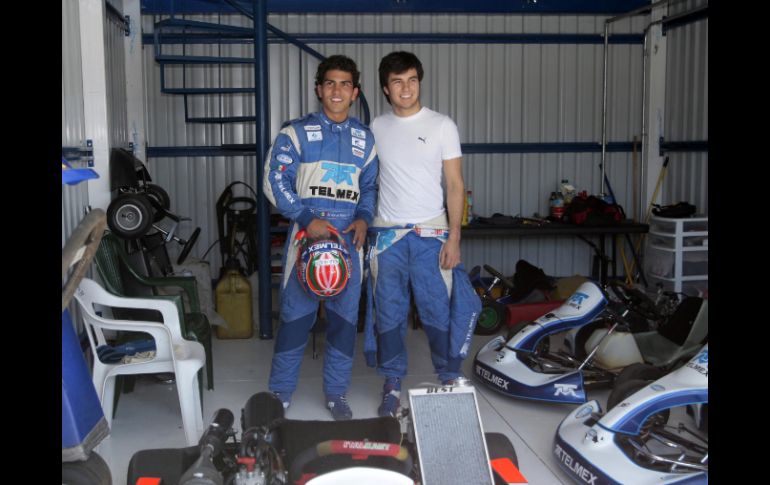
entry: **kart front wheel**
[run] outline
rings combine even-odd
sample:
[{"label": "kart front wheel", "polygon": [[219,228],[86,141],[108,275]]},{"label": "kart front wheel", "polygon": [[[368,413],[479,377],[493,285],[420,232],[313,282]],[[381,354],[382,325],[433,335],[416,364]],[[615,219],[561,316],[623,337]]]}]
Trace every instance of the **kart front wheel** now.
[{"label": "kart front wheel", "polygon": [[[611,410],[626,399],[648,385],[651,381],[643,379],[630,379],[615,386],[609,396],[607,402],[607,409]],[[670,410],[666,409],[647,418],[642,425],[641,429],[643,433],[649,430],[653,427],[662,426],[667,423],[670,415]]]},{"label": "kart front wheel", "polygon": [[112,485],[111,474],[109,468],[104,460],[95,452],[91,452],[89,457],[86,461],[62,462],[62,484],[73,485]]},{"label": "kart front wheel", "polygon": [[491,335],[498,332],[507,318],[506,306],[498,302],[489,300],[484,302],[475,328],[474,333],[478,335]]}]

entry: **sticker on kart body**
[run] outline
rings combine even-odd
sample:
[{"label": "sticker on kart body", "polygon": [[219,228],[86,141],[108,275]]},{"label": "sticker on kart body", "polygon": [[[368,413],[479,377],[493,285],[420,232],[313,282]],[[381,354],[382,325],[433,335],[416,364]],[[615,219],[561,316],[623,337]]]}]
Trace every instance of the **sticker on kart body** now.
[{"label": "sticker on kart body", "polygon": [[581,292],[575,292],[568,301],[568,305],[576,309],[576,310],[580,310],[581,307],[584,301],[589,298],[589,295]]},{"label": "sticker on kart body", "polygon": [[566,469],[574,474],[582,481],[589,484],[595,484],[598,477],[588,469],[579,461],[574,458],[568,453],[557,443],[555,446],[554,452],[558,460],[563,464]]},{"label": "sticker on kart body", "polygon": [[555,389],[554,396],[558,396],[563,395],[567,396],[580,397],[574,392],[579,386],[572,384],[562,384],[556,383],[558,384],[554,384]]},{"label": "sticker on kart body", "polygon": [[475,370],[477,375],[483,379],[504,390],[508,391],[509,381],[499,376],[494,374],[488,370],[483,368],[479,365],[475,365]]}]

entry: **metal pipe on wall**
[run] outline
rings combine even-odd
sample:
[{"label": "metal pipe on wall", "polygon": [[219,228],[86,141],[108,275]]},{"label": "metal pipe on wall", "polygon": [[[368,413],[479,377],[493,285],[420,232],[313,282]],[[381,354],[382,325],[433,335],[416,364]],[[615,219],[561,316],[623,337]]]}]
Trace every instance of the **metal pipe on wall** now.
[{"label": "metal pipe on wall", "polygon": [[[607,19],[604,26],[604,41],[603,64],[603,85],[602,108],[602,138],[601,143],[602,147],[601,156],[601,187],[600,194],[604,195],[605,175],[606,141],[607,96],[608,49],[609,29],[610,23],[648,11],[657,6],[664,3],[668,3],[672,0],[660,0],[650,5],[638,8],[629,12]],[[645,31],[644,42],[646,42],[646,34],[648,27]],[[645,89],[643,83],[643,94]]]},{"label": "metal pipe on wall", "polygon": [[253,20],[255,33],[254,44],[255,66],[255,113],[257,120],[257,124],[255,128],[256,144],[257,205],[257,237],[259,296],[259,334],[261,339],[273,339],[272,313],[269,218],[270,207],[262,189],[264,175],[263,171],[264,161],[269,143],[269,103],[267,33],[267,0],[255,0],[254,5],[254,13]]},{"label": "metal pipe on wall", "polygon": [[603,82],[602,113],[602,127],[601,150],[601,185],[600,194],[604,196],[605,174],[606,139],[607,98],[607,81],[608,59],[608,48],[609,26],[610,21],[605,21],[604,30]]},{"label": "metal pipe on wall", "polygon": [[642,64],[642,119],[640,124],[642,131],[641,137],[639,175],[639,198],[637,207],[639,212],[635,215],[638,221],[642,221],[645,209],[642,205],[644,191],[641,189],[645,179],[645,139],[648,133],[645,129],[646,117],[646,96],[647,92],[646,83],[646,72],[647,44],[649,30],[649,26],[644,29]]}]

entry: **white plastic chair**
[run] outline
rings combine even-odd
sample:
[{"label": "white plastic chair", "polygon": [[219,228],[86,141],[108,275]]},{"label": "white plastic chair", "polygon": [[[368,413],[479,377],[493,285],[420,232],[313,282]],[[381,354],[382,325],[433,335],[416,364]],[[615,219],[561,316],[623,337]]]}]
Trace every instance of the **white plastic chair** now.
[{"label": "white plastic chair", "polygon": [[[177,307],[172,301],[149,299],[119,297],[109,293],[93,280],[84,277],[74,294],[81,308],[89,340],[94,357],[93,382],[98,394],[107,423],[111,427],[116,375],[174,373],[187,445],[196,445],[203,430],[203,425],[198,378],[198,372],[205,364],[205,351],[201,344],[183,339],[181,332]],[[103,330],[146,332],[151,335],[156,345],[155,357],[147,361],[127,363],[102,363],[97,356],[96,348],[107,343]],[[96,315],[94,304],[109,307],[151,309],[161,313],[163,322],[155,322],[111,319]]]}]

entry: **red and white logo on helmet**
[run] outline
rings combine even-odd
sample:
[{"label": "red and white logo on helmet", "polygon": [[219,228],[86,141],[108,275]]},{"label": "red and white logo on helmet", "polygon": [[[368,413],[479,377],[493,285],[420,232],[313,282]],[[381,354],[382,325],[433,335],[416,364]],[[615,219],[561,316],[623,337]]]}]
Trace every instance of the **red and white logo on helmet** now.
[{"label": "red and white logo on helmet", "polygon": [[343,239],[339,235],[336,230],[329,228],[330,237],[326,238],[312,239],[308,238],[304,230],[299,231],[295,239],[295,243],[298,247],[296,268],[299,281],[308,292],[320,298],[329,298],[340,294],[345,288],[349,278],[352,266],[348,250]]}]

